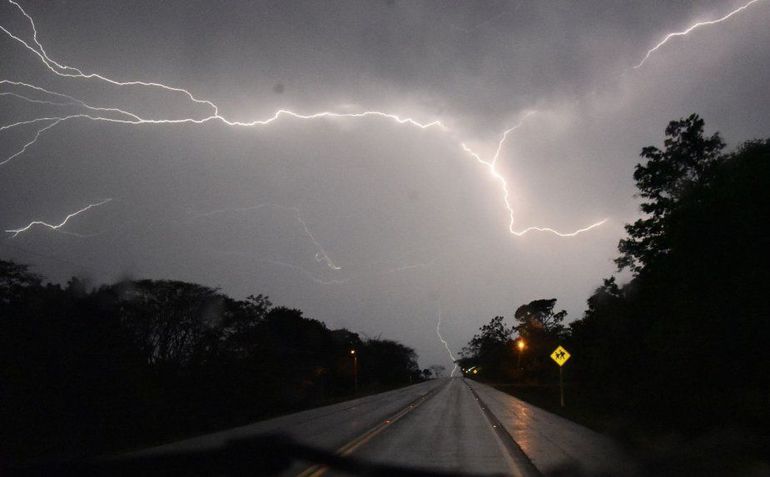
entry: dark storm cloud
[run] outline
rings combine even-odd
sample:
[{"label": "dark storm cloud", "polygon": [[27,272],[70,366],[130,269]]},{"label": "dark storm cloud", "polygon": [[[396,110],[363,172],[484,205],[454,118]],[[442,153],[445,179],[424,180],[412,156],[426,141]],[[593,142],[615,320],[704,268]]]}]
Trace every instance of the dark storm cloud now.
[{"label": "dark storm cloud", "polygon": [[[344,2],[200,2],[22,3],[38,24],[41,40],[52,58],[115,78],[157,81],[181,87],[220,104],[222,114],[237,121],[268,117],[281,107],[303,112],[381,110],[426,121],[441,119],[453,129],[452,135],[409,127],[380,119],[304,121],[285,119],[261,129],[230,128],[216,123],[199,126],[124,126],[73,120],[50,131],[28,153],[0,169],[2,228],[17,227],[37,218],[53,221],[98,199],[113,198],[112,202],[73,221],[71,230],[96,235],[84,239],[39,229],[5,242],[2,254],[37,263],[39,270],[59,280],[76,271],[103,281],[123,274],[184,279],[218,286],[237,296],[261,292],[329,323],[402,340],[418,349],[424,365],[448,359],[434,332],[439,305],[443,311],[442,333],[456,351],[482,323],[531,299],[555,296],[577,318],[591,289],[610,273],[622,225],[638,214],[631,175],[640,147],[659,142],[666,121],[697,111],[732,144],[768,133],[770,100],[765,91],[770,75],[769,3],[764,1],[724,23],[668,43],[640,70],[629,70],[668,32],[683,29],[695,21],[720,17],[742,2]],[[129,107],[149,117],[206,115],[182,96],[159,91],[53,78],[34,57],[4,36],[0,52],[1,78],[27,81],[88,99],[93,104]],[[489,159],[503,130],[518,121],[525,110],[537,110],[508,140],[499,165],[511,187],[517,229],[537,224],[570,231],[607,216],[607,225],[575,238],[564,239],[536,232],[519,238],[509,235],[499,184],[456,145],[462,139]],[[50,110],[2,98],[3,124]],[[3,155],[31,138],[27,129],[2,135]],[[22,18],[4,4],[0,19],[30,37]],[[341,271],[316,258],[320,247]],[[307,232],[290,207],[296,207],[313,238]]]}]

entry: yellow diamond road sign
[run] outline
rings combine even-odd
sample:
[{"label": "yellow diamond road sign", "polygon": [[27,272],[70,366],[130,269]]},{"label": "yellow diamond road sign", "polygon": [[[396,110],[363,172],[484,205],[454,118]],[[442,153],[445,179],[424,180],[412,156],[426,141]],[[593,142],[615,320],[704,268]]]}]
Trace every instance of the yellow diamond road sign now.
[{"label": "yellow diamond road sign", "polygon": [[563,366],[564,364],[571,356],[567,350],[561,346],[558,346],[553,352],[550,356],[559,366]]}]

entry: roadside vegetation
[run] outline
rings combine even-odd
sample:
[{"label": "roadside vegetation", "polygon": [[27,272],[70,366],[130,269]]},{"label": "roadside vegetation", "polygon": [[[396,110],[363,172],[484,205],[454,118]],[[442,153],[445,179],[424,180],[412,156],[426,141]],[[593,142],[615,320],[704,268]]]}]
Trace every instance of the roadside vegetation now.
[{"label": "roadside vegetation", "polygon": [[[770,452],[770,372],[767,359],[770,348],[770,233],[770,139],[749,141],[727,154],[720,134],[704,135],[704,121],[696,115],[669,123],[662,150],[654,146],[644,148],[634,174],[641,202],[642,218],[626,226],[627,235],[619,243],[618,269],[633,273],[629,282],[620,285],[614,277],[607,278],[588,299],[584,317],[565,325],[566,312],[556,310],[556,299],[536,300],[517,308],[510,326],[503,317],[496,317],[471,339],[459,363],[465,368],[478,367],[470,376],[498,384],[500,389],[595,428],[618,436],[634,448],[667,459],[686,459],[688,468],[712,474],[724,464],[726,473],[745,474],[770,467],[756,467]],[[573,355],[564,367],[567,407],[560,408],[558,396],[558,367],[548,357],[559,343]]]},{"label": "roadside vegetation", "polygon": [[420,372],[414,350],[392,340],[367,338],[346,329],[330,330],[323,322],[303,316],[302,311],[273,305],[265,296],[251,296],[243,300],[233,299],[216,290],[198,284],[163,280],[124,281],[91,289],[75,277],[64,286],[48,283],[21,264],[0,260],[0,440],[0,460],[27,460],[42,456],[81,456],[139,447],[235,425],[353,397],[356,377],[358,395],[377,392],[415,382],[429,374]]}]

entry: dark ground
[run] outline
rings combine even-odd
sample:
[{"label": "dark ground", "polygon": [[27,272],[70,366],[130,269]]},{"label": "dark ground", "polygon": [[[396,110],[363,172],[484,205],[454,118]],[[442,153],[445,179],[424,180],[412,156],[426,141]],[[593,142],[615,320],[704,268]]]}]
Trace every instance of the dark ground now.
[{"label": "dark ground", "polygon": [[548,384],[544,385],[528,384],[496,383],[494,387],[506,393],[603,434],[613,437],[633,456],[642,462],[651,475],[713,475],[770,476],[770,462],[764,452],[770,443],[770,431],[763,433],[749,432],[744,429],[726,428],[716,432],[688,436],[664,430],[666,425],[653,417],[645,421],[629,418],[613,408],[611,401],[623,398],[599,398],[600,390],[589,390],[573,384],[565,384],[565,408],[560,407],[559,384]]}]

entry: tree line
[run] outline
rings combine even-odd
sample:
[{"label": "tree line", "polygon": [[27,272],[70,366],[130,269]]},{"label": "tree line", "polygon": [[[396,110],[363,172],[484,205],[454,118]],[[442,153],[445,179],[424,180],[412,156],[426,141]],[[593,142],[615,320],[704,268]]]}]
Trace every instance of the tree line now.
[{"label": "tree line", "polygon": [[[669,123],[662,148],[645,146],[633,175],[641,200],[641,218],[625,227],[626,235],[619,243],[618,270],[630,270],[632,278],[622,286],[611,276],[588,298],[584,317],[564,325],[565,311],[554,311],[555,299],[534,301],[517,309],[512,326],[498,316],[482,327],[465,349],[461,363],[465,369],[476,366],[477,377],[493,381],[544,383],[553,381],[557,367],[547,358],[556,345],[563,344],[573,356],[565,366],[567,381],[601,404],[602,408],[627,424],[690,436],[703,436],[718,429],[723,433],[746,436],[742,444],[761,453],[770,450],[766,430],[770,428],[770,305],[770,233],[770,139],[747,141],[728,154],[720,134],[704,135],[704,122],[697,114]],[[519,362],[518,340],[526,343]]]},{"label": "tree line", "polygon": [[237,301],[216,289],[192,283],[164,280],[126,280],[92,289],[75,277],[64,286],[48,283],[23,264],[0,259],[0,459],[15,461],[45,456],[79,456],[141,446],[252,421],[353,396],[356,378],[359,393],[378,391],[415,382],[423,377],[414,350],[393,340],[363,337],[346,329],[331,330],[320,321],[304,316],[300,310],[274,305],[262,294]]}]

